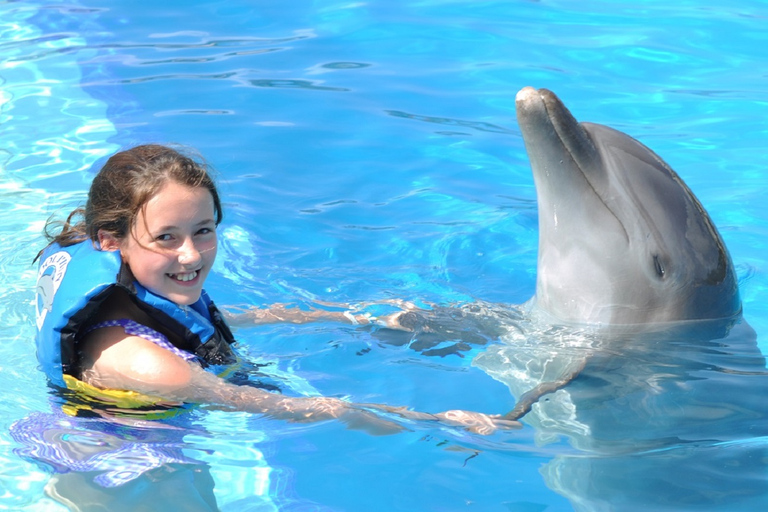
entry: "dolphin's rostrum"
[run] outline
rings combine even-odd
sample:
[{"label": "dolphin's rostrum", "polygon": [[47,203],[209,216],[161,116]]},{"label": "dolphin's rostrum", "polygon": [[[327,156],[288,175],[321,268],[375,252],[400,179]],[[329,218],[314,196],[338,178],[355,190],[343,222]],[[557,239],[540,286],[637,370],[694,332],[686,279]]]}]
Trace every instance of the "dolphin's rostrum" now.
[{"label": "dolphin's rostrum", "polygon": [[539,212],[539,250],[535,307],[564,323],[602,325],[643,325],[683,321],[734,317],[741,312],[737,282],[730,257],[721,238],[708,215],[694,195],[671,168],[651,150],[627,135],[602,125],[578,122],[553,92],[527,87],[517,94],[516,102],[518,119],[530,160],[536,186]]}]

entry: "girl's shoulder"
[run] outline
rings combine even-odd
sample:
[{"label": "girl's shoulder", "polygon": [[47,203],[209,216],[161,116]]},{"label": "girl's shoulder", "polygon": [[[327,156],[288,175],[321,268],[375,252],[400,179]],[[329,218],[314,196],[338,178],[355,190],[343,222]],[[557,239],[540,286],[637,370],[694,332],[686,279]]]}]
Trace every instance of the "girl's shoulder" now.
[{"label": "girl's shoulder", "polygon": [[[84,336],[79,345],[81,362],[81,380],[96,387],[131,390],[149,394],[160,394],[188,385],[190,378],[190,366],[183,357],[149,339],[144,335],[113,321],[103,321],[107,324],[91,330]],[[147,328],[131,320],[125,319],[140,328]]]},{"label": "girl's shoulder", "polygon": [[133,303],[125,292],[117,291],[104,302],[84,330],[84,334],[77,344],[79,354],[81,380],[98,387],[131,390],[151,394],[175,389],[187,385],[190,377],[188,360],[195,359],[192,355],[175,347],[159,329],[151,318]]}]

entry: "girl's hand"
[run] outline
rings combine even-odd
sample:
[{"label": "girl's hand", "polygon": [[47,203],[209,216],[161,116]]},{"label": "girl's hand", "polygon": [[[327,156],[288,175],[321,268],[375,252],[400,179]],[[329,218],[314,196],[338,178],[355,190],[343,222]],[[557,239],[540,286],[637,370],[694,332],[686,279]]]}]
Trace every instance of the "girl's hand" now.
[{"label": "girl's hand", "polygon": [[376,404],[362,404],[363,407],[380,410],[388,413],[395,414],[405,419],[416,421],[436,421],[448,426],[456,426],[481,435],[489,435],[500,429],[504,430],[519,429],[523,427],[521,422],[513,420],[507,420],[499,415],[487,415],[482,413],[460,410],[452,410],[436,414],[425,413],[411,410],[404,407],[398,407]]},{"label": "girl's hand", "polygon": [[459,410],[451,410],[435,415],[443,424],[462,427],[471,432],[483,435],[489,435],[500,429],[519,429],[523,427],[519,421],[503,419],[500,415],[487,415],[482,413]]}]

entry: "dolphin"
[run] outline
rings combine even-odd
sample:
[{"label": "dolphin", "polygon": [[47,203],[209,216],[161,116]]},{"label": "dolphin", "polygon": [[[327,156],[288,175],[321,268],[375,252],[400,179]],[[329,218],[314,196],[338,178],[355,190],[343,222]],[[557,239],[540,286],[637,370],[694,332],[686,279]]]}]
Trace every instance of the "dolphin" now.
[{"label": "dolphin", "polygon": [[[539,213],[539,238],[536,291],[529,304],[531,311],[553,324],[591,327],[600,331],[633,331],[655,329],[677,322],[736,318],[742,313],[738,285],[731,257],[714,223],[693,193],[667,163],[639,141],[619,131],[600,124],[579,122],[552,91],[525,87],[516,96],[517,117],[534,176]],[[579,357],[560,357],[562,363],[558,371],[523,394],[507,419],[520,419],[539,398],[565,386],[581,373],[591,354],[583,351]]]},{"label": "dolphin", "polygon": [[539,246],[535,306],[562,323],[601,325],[643,325],[694,320],[735,317],[741,309],[736,278],[730,256],[721,237],[704,208],[675,172],[655,153],[628,135],[603,125],[579,122],[550,90],[525,87],[516,96],[517,117],[534,174],[539,212]]},{"label": "dolphin", "polygon": [[548,486],[569,499],[576,510],[755,510],[768,508],[767,450],[761,437],[768,431],[768,372],[753,331],[743,319],[736,275],[729,252],[706,210],[677,174],[654,152],[630,136],[603,125],[578,122],[553,92],[526,87],[516,95],[517,116],[535,180],[539,212],[539,247],[535,295],[523,308],[525,314],[497,344],[490,344],[472,360],[474,365],[508,386],[517,403],[506,419],[523,419],[535,428],[537,442],[553,442],[565,436],[580,453],[559,455],[540,470]]},{"label": "dolphin", "polygon": [[[604,125],[578,122],[556,95],[549,90],[526,87],[518,92],[516,98],[517,117],[532,168],[538,201],[539,233],[536,292],[527,305],[531,312],[552,324],[634,330],[676,322],[736,318],[742,313],[737,281],[730,255],[718,231],[703,206],[677,174],[654,152],[632,137]],[[440,323],[433,309],[431,330]],[[429,317],[419,317],[418,322],[429,322]],[[407,313],[402,319],[415,323]],[[410,330],[419,329],[409,325],[403,325]]]},{"label": "dolphin", "polygon": [[536,443],[556,442],[565,436],[576,452],[564,450],[539,470],[550,488],[567,498],[578,511],[647,510],[768,510],[768,444],[764,437],[768,431],[768,372],[753,330],[743,319],[737,279],[729,252],[708,213],[678,175],[654,152],[630,136],[603,125],[578,122],[553,92],[525,87],[516,96],[518,122],[530,160],[537,193],[539,220],[539,244],[536,291],[524,305],[477,303],[409,310],[397,317],[410,346],[426,355],[444,355],[483,345],[471,364],[508,387],[517,404],[504,418],[524,421],[534,428]]}]

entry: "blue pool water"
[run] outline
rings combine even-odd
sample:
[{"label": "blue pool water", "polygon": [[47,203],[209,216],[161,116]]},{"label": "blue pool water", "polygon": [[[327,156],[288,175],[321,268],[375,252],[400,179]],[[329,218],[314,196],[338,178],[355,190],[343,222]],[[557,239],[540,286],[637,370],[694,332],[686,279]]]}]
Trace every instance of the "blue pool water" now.
[{"label": "blue pool water", "polygon": [[[59,473],[34,463],[8,431],[18,420],[60,437],[63,447],[82,454],[109,443],[162,447],[138,461],[129,453],[109,470],[130,479],[143,463],[171,469],[180,461],[213,481],[212,491],[221,510],[359,511],[472,511],[647,510],[643,497],[598,504],[588,487],[554,485],[553,470],[569,471],[561,462],[590,460],[565,439],[539,446],[532,427],[483,437],[447,427],[414,424],[400,435],[375,437],[335,422],[303,425],[202,408],[165,422],[116,430],[99,421],[79,422],[57,414],[34,354],[33,258],[42,245],[42,225],[50,215],[63,215],[85,199],[88,184],[102,159],[122,147],[149,141],[184,143],[197,149],[217,170],[226,209],[219,258],[207,287],[219,304],[240,306],[321,301],[358,303],[396,298],[446,305],[477,300],[518,305],[534,294],[538,222],[533,181],[514,113],[514,93],[525,85],[552,88],[579,119],[607,124],[642,140],[675,168],[709,211],[730,249],[739,276],[745,318],[756,331],[758,347],[768,353],[768,204],[764,199],[768,184],[766,55],[768,3],[748,0],[634,1],[337,1],[45,1],[0,2],[0,311],[4,320],[0,326],[0,508],[11,510],[65,510],[50,494],[104,492],[131,510],[127,487],[98,488],[93,473]],[[384,402],[433,412],[456,408],[503,414],[515,403],[507,388],[471,362],[487,348],[477,345],[461,355],[429,356],[408,347],[384,343],[371,332],[335,323],[303,326],[281,325],[240,330],[241,350],[289,393],[339,396],[362,402]],[[721,505],[730,498],[719,472],[764,484],[768,478],[762,456],[768,419],[758,418],[748,436],[708,445],[722,465],[703,465],[690,476],[712,486],[712,504],[727,510],[756,508]],[[626,482],[593,466],[592,490],[615,480],[614,492],[638,476],[629,468],[657,468],[667,476],[681,452],[698,448],[672,444],[666,453],[626,457]],[[139,494],[162,496],[166,489],[145,482]],[[686,509],[686,495],[667,503],[669,510]],[[734,395],[750,396],[749,380]]]}]

